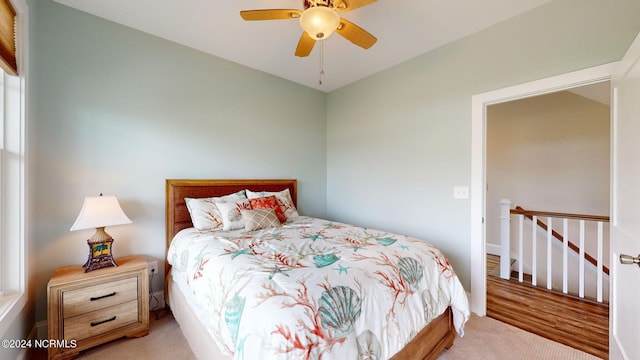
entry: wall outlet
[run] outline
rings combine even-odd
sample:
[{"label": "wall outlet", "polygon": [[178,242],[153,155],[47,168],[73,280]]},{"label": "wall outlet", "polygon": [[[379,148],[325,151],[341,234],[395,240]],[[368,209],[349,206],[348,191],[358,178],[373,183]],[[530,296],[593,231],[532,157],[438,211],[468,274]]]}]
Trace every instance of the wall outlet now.
[{"label": "wall outlet", "polygon": [[149,275],[154,274],[158,274],[158,263],[155,259],[154,261],[149,261],[148,263],[148,267]]}]

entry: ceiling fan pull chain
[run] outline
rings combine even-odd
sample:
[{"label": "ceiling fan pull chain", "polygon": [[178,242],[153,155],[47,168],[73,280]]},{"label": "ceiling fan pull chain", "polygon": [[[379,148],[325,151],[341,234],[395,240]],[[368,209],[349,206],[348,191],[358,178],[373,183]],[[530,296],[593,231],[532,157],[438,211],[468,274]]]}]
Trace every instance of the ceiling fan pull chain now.
[{"label": "ceiling fan pull chain", "polygon": [[319,40],[320,45],[319,48],[319,54],[320,58],[319,62],[320,66],[319,73],[319,82],[318,80],[319,85],[322,85],[323,83],[322,79],[325,73],[324,70],[323,58],[324,48],[324,42],[321,38],[321,40]]}]

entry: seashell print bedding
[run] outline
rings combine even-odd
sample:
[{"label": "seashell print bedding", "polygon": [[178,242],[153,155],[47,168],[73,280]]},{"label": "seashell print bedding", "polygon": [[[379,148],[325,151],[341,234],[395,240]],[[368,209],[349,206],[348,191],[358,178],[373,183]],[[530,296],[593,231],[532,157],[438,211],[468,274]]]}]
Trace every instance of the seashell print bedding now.
[{"label": "seashell print bedding", "polygon": [[173,240],[168,253],[168,261],[173,267],[173,276],[183,276],[208,316],[203,322],[221,350],[236,359],[386,359],[398,352],[429,322],[451,305],[456,331],[461,334],[470,314],[466,294],[449,262],[441,252],[427,242],[396,234],[302,216],[280,227],[250,232],[239,230],[226,232],[190,229],[181,230]]}]

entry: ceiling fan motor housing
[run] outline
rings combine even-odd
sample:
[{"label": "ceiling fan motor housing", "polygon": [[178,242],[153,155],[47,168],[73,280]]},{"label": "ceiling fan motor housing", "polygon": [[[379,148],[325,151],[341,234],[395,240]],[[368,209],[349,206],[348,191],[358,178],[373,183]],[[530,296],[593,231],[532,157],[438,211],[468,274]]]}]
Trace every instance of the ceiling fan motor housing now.
[{"label": "ceiling fan motor housing", "polygon": [[311,7],[318,6],[323,6],[331,8],[334,8],[333,0],[304,0],[304,9],[307,9]]}]

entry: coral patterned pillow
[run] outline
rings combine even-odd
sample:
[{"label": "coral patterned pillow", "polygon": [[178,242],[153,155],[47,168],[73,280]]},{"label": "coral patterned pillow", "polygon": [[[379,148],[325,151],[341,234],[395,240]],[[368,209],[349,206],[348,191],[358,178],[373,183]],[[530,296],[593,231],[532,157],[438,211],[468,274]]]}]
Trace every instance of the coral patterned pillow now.
[{"label": "coral patterned pillow", "polygon": [[245,227],[245,223],[241,214],[241,210],[251,210],[251,205],[247,199],[243,199],[236,202],[217,202],[216,205],[219,211],[222,218],[223,226],[223,231],[228,231],[232,230],[241,229]]},{"label": "coral patterned pillow", "polygon": [[216,230],[223,227],[223,221],[219,210],[215,204],[219,202],[236,202],[246,198],[244,190],[238,192],[220,197],[202,198],[185,198],[186,205],[190,214],[193,226],[200,230],[214,229]]},{"label": "coral patterned pillow", "polygon": [[273,194],[272,196],[268,196],[255,198],[249,200],[251,205],[251,209],[273,209],[275,212],[279,221],[282,223],[286,222],[287,219],[284,213],[280,207],[276,198]]}]

